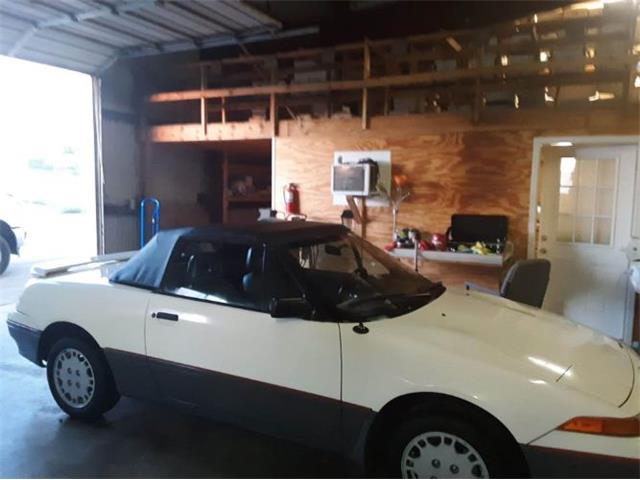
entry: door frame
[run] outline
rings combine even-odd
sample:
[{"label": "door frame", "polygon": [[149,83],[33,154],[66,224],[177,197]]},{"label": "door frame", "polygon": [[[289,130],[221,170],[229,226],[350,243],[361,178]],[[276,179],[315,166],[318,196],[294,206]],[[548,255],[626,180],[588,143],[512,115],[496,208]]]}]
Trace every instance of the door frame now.
[{"label": "door frame", "polygon": [[100,77],[96,76],[92,76],[93,106],[93,122],[94,144],[94,168],[95,172],[94,176],[95,184],[96,231],[97,245],[97,255],[101,255],[105,254],[105,237],[104,214],[104,177],[102,147],[102,81]]},{"label": "door frame", "polygon": [[[541,150],[543,146],[562,141],[569,141],[573,143],[587,146],[605,145],[610,144],[614,146],[625,145],[634,145],[638,147],[638,157],[640,157],[640,135],[596,135],[592,136],[568,135],[564,136],[534,137],[533,142],[532,162],[530,186],[527,250],[527,258],[531,259],[536,258],[536,223],[538,219],[537,203],[541,161]],[[630,343],[632,334],[634,305],[634,297],[630,283],[628,287],[623,330],[623,342]],[[637,183],[640,158],[637,158],[634,180],[634,193],[638,188]],[[636,212],[632,211],[632,222]],[[636,206],[634,201],[632,208]]]}]

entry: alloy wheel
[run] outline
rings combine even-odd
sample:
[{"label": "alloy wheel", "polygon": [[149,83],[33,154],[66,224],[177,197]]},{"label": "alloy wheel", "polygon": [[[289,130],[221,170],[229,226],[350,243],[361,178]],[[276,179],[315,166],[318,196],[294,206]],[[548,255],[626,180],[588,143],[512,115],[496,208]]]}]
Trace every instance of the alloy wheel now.
[{"label": "alloy wheel", "polygon": [[71,407],[76,408],[82,408],[89,404],[94,395],[95,387],[95,379],[93,369],[86,356],[76,349],[72,348],[65,348],[59,352],[55,359],[54,366],[54,376],[55,388],[61,399]]},{"label": "alloy wheel", "polygon": [[435,431],[423,433],[413,438],[404,448],[401,458],[401,470],[403,478],[489,478],[489,473],[484,461],[476,449],[463,439],[453,434]]}]

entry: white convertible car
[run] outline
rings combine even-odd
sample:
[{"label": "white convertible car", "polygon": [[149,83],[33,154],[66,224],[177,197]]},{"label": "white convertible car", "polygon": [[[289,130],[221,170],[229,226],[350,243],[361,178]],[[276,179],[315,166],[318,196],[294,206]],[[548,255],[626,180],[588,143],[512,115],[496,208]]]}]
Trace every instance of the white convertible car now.
[{"label": "white convertible car", "polygon": [[22,355],[46,369],[51,392],[60,407],[71,416],[92,419],[113,408],[121,395],[172,403],[221,420],[314,446],[337,450],[377,474],[408,477],[602,476],[638,476],[640,465],[640,359],[629,347],[556,315],[482,293],[449,290],[406,269],[389,256],[339,225],[305,222],[281,222],[239,227],[212,227],[162,231],[125,263],[109,261],[56,273],[30,283],[7,322]]}]

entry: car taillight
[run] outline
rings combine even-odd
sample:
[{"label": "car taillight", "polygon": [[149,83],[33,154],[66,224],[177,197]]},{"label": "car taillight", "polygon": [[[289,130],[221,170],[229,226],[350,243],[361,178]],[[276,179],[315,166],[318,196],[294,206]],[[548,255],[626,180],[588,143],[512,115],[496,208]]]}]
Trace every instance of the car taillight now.
[{"label": "car taillight", "polygon": [[605,417],[592,417],[588,416],[576,417],[561,425],[558,430],[581,433],[600,435],[623,437],[636,437],[640,436],[640,415],[625,418]]}]

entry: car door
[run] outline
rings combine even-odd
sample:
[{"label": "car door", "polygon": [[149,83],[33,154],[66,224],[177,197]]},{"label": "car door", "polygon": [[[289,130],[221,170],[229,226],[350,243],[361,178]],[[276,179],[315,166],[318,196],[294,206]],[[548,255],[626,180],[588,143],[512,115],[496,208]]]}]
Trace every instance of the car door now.
[{"label": "car door", "polygon": [[[150,366],[163,398],[186,404],[215,417],[253,429],[316,445],[337,444],[340,422],[340,347],[339,330],[336,323],[289,318],[273,318],[267,312],[268,292],[287,282],[286,272],[280,271],[275,277],[265,278],[264,269],[267,256],[263,246],[189,240],[178,243],[169,262],[162,289],[151,296],[146,321],[146,345]],[[296,289],[292,283],[286,287]]]}]

